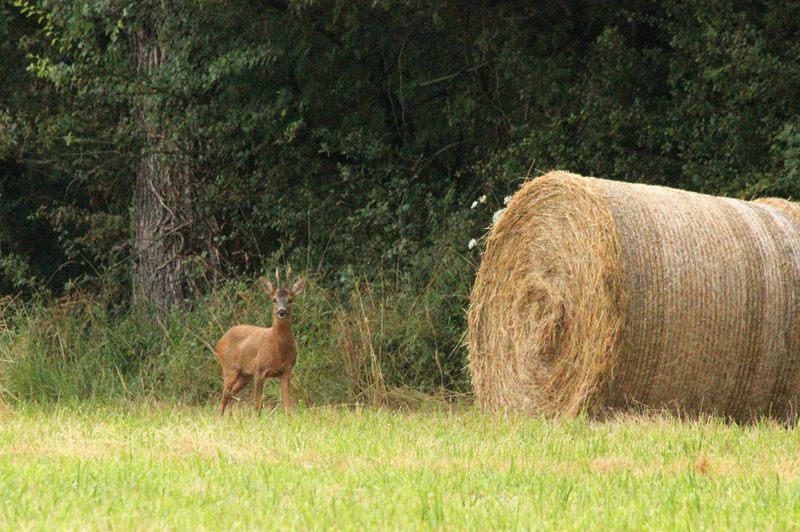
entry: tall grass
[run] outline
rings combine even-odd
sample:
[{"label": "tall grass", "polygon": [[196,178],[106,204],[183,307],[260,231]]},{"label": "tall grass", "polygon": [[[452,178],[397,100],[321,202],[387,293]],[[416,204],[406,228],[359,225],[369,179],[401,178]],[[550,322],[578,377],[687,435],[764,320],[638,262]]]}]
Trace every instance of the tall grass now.
[{"label": "tall grass", "polygon": [[[269,326],[272,304],[253,278],[241,278],[222,283],[188,308],[174,311],[163,320],[156,320],[150,308],[111,305],[83,292],[75,292],[55,303],[22,304],[8,299],[0,309],[0,392],[5,400],[44,402],[69,399],[157,398],[204,404],[220,393],[221,379],[217,361],[203,341],[213,344],[231,325],[244,323]],[[306,404],[349,403],[384,404],[413,397],[420,393],[452,394],[467,391],[463,342],[464,312],[469,285],[469,270],[463,263],[443,263],[425,283],[397,274],[371,280],[356,277],[348,289],[328,290],[312,279],[306,292],[295,302],[294,332],[298,346],[298,360],[293,379],[296,400]],[[267,401],[277,396],[274,388],[266,387]],[[246,390],[241,397],[250,398]]]}]

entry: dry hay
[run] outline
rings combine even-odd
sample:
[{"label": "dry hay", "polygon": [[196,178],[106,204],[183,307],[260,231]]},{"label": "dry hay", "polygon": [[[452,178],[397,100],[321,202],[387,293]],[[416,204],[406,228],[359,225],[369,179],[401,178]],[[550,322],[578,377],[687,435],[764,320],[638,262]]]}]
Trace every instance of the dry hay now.
[{"label": "dry hay", "polygon": [[755,200],[755,202],[772,206],[781,210],[797,223],[800,223],[800,204],[796,203],[780,198],[762,198]]},{"label": "dry hay", "polygon": [[469,362],[477,402],[491,410],[520,409],[531,413],[603,415],[613,410],[662,409],[687,415],[713,413],[744,421],[767,413],[784,419],[794,415],[800,395],[800,222],[795,204],[752,203],[653,186],[608,181],[561,172],[552,172],[521,187],[487,237],[486,247],[472,292],[469,313]]}]

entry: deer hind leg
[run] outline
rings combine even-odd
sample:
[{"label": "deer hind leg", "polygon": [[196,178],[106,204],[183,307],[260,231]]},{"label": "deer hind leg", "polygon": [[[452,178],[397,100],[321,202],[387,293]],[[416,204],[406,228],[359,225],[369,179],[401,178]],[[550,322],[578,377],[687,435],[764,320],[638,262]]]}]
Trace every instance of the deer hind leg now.
[{"label": "deer hind leg", "polygon": [[225,410],[229,403],[231,399],[233,392],[233,387],[239,377],[234,373],[225,373],[223,376],[224,381],[223,384],[223,390],[220,407],[220,415],[224,417]]},{"label": "deer hind leg", "polygon": [[246,376],[240,373],[235,373],[231,372],[224,375],[224,379],[223,394],[221,403],[220,414],[224,415],[225,410],[234,394],[238,393],[243,388],[246,386],[249,380]]},{"label": "deer hind leg", "polygon": [[231,393],[234,394],[238,393],[241,390],[250,382],[250,378],[242,374],[240,374],[234,384]]}]

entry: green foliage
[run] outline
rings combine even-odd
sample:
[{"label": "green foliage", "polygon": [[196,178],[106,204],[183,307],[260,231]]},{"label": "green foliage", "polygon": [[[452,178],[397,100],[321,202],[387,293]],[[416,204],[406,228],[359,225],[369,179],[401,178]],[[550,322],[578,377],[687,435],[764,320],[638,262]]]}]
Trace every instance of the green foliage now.
[{"label": "green foliage", "polygon": [[742,4],[731,10],[717,9],[707,3],[698,1],[672,5],[669,12],[677,18],[667,25],[674,55],[670,63],[670,81],[676,97],[673,126],[676,146],[684,155],[682,165],[691,187],[705,191],[742,195],[748,197],[767,194],[798,197],[800,181],[787,178],[785,171],[795,156],[786,142],[786,133],[794,128],[800,76],[800,44],[797,39],[799,8],[794,2],[772,2],[765,4]]},{"label": "green foliage", "polygon": [[[656,183],[736,196],[799,195],[797,123],[793,111],[799,103],[800,52],[794,3],[744,4],[720,10],[707,2],[626,2],[610,5],[550,2],[536,8],[520,4],[432,3],[388,0],[369,4],[346,2],[291,2],[287,10],[237,1],[222,8],[216,3],[22,0],[3,8],[10,16],[1,42],[18,60],[6,68],[20,72],[27,68],[42,81],[25,78],[16,93],[31,95],[19,108],[40,113],[18,117],[19,126],[37,124],[26,151],[11,160],[38,160],[33,166],[54,176],[50,187],[78,184],[56,202],[42,201],[37,220],[50,224],[73,270],[57,279],[104,276],[126,263],[133,174],[143,148],[135,110],[144,102],[184,152],[162,154],[166,165],[192,164],[198,219],[213,220],[214,237],[230,273],[259,271],[265,257],[297,256],[335,278],[352,268],[361,273],[408,267],[429,251],[444,219],[460,211],[482,192],[501,197],[513,190],[520,179],[557,167],[610,178]],[[145,29],[156,34],[164,52],[164,67],[152,72],[136,70],[132,37]],[[55,102],[42,113],[36,98],[44,96]],[[15,95],[0,88],[0,103]]]}]

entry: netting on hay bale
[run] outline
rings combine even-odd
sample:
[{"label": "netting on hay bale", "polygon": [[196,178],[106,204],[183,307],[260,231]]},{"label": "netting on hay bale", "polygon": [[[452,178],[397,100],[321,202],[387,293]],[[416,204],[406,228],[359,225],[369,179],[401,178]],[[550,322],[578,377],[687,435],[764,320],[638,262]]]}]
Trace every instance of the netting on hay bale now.
[{"label": "netting on hay bale", "polygon": [[532,413],[574,415],[584,410],[593,416],[616,410],[649,407],[688,414],[713,413],[744,421],[764,414],[785,419],[796,415],[800,394],[800,207],[785,201],[748,202],[652,186],[609,181],[555,171],[523,185],[487,236],[486,247],[472,292],[469,313],[469,364],[477,402],[491,410],[516,409]]}]

